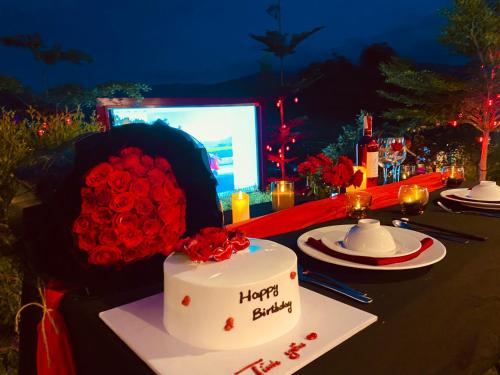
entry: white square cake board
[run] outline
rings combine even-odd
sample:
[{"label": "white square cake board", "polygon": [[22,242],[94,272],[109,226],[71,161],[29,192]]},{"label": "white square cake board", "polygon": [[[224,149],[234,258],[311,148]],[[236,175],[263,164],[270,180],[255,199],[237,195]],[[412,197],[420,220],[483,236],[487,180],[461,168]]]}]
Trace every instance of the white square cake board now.
[{"label": "white square cake board", "polygon": [[[293,373],[331,349],[362,330],[377,320],[376,316],[304,288],[300,286],[300,293],[302,313],[299,322],[290,332],[270,342],[254,347],[244,349],[223,351],[211,351],[193,347],[178,340],[167,333],[163,325],[163,292],[122,306],[99,313],[100,318],[157,374],[227,374],[248,375],[257,373],[250,368],[240,371],[254,362],[257,370],[263,373],[261,366],[265,368],[273,361],[281,362],[277,366],[270,368],[266,373],[273,375]],[[306,345],[296,352],[300,357],[291,360],[285,353],[289,350],[291,343]],[[316,340],[307,340],[306,336],[312,332],[318,333]]]}]

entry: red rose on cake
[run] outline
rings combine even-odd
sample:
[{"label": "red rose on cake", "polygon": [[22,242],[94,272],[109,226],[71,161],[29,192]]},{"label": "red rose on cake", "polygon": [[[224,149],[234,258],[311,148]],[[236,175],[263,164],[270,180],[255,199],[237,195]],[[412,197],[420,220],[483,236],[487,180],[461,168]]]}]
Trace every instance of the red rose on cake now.
[{"label": "red rose on cake", "polygon": [[78,248],[87,253],[89,263],[106,266],[135,262],[158,253],[168,255],[185,231],[185,221],[186,199],[173,174],[170,164],[165,158],[144,155],[141,149],[134,147],[126,147],[119,152],[119,156],[115,155],[109,157],[107,162],[100,163],[87,172],[85,179],[85,185],[81,190],[81,212],[72,225]]}]

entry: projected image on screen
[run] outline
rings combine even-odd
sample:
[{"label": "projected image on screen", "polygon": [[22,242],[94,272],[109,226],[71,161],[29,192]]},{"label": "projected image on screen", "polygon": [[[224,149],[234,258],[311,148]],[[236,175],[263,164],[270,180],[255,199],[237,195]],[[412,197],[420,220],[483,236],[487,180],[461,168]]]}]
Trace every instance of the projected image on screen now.
[{"label": "projected image on screen", "polygon": [[250,190],[257,187],[259,182],[258,171],[257,132],[256,107],[252,105],[234,105],[228,106],[174,107],[139,108],[120,108],[110,109],[113,127],[140,122],[151,124],[158,120],[166,121],[170,126],[181,129],[191,135],[204,145],[209,156],[210,167],[218,182],[217,191],[222,194],[237,189]]}]

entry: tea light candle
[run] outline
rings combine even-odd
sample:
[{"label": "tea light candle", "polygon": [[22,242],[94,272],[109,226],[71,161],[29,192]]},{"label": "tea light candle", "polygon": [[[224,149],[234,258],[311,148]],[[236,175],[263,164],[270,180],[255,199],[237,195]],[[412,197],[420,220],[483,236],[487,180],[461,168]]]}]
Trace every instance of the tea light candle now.
[{"label": "tea light candle", "polygon": [[272,198],[272,207],[274,211],[277,211],[293,207],[294,205],[294,187],[293,182],[281,180],[271,184]]},{"label": "tea light candle", "polygon": [[398,196],[401,208],[403,214],[422,214],[428,202],[429,194],[427,188],[416,185],[404,185],[400,187]]},{"label": "tea light candle", "polygon": [[365,167],[361,166],[354,166],[354,172],[358,171],[358,170],[362,172],[363,173],[363,177],[362,182],[360,187],[356,187],[352,185],[347,188],[346,191],[347,192],[352,192],[361,190],[365,190],[367,187],[367,171]]},{"label": "tea light candle", "polygon": [[362,191],[355,192],[349,192],[346,194],[347,202],[346,211],[347,215],[353,218],[357,218],[358,219],[367,217],[367,212],[371,204],[372,199],[372,195],[368,192]]},{"label": "tea light candle", "polygon": [[447,187],[454,188],[459,187],[463,183],[464,179],[464,168],[459,166],[446,166],[441,169],[442,174],[442,178],[445,183]]},{"label": "tea light candle", "polygon": [[235,223],[246,220],[250,219],[249,200],[249,194],[240,191],[232,194],[232,222]]}]

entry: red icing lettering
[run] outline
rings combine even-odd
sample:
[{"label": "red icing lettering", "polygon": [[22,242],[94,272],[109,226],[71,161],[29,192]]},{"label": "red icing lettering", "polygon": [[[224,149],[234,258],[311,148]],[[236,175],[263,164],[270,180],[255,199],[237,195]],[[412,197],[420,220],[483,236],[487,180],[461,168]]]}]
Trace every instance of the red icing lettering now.
[{"label": "red icing lettering", "polygon": [[248,370],[250,371],[255,375],[263,375],[281,364],[281,362],[272,360],[268,362],[270,363],[265,364],[262,358],[246,366],[234,373],[234,375],[238,375]]},{"label": "red icing lettering", "polygon": [[187,294],[183,299],[181,303],[183,304],[181,305],[188,306],[190,304],[191,300],[191,299]]},{"label": "red icing lettering", "polygon": [[292,271],[290,274],[290,277],[292,280],[295,279],[296,275],[297,275],[296,272]]},{"label": "red icing lettering", "polygon": [[289,350],[283,354],[287,355],[289,359],[298,359],[300,356],[301,355],[297,352],[301,349],[307,345],[303,343],[298,344],[294,343],[291,343],[290,346]]},{"label": "red icing lettering", "polygon": [[224,329],[225,331],[229,331],[234,328],[234,319],[231,317],[227,319],[226,322]]},{"label": "red icing lettering", "polygon": [[316,332],[313,332],[309,333],[306,337],[307,340],[313,340],[317,339],[318,336]]}]

